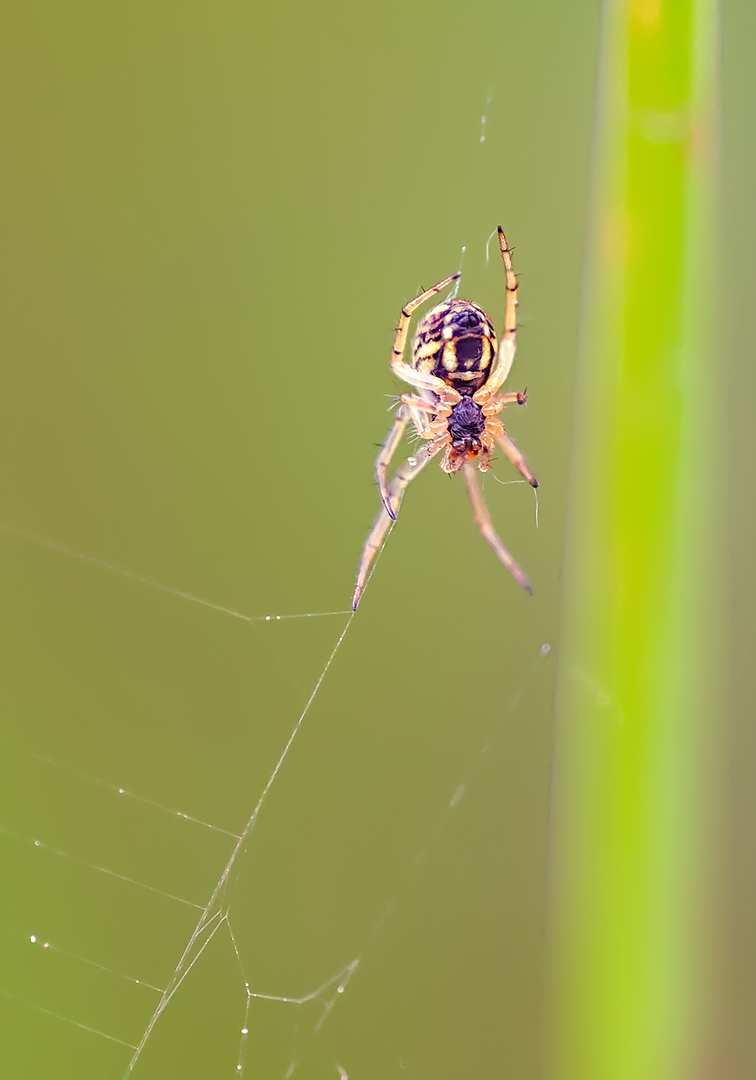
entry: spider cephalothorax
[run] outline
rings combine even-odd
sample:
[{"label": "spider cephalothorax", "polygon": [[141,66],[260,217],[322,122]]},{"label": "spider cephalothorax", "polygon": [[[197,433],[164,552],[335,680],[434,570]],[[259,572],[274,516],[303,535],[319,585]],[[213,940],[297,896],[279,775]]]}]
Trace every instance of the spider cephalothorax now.
[{"label": "spider cephalothorax", "polygon": [[[493,325],[484,311],[473,302],[450,299],[434,308],[419,324],[413,340],[410,365],[403,361],[411,315],[421,304],[461,277],[457,272],[403,307],[392,353],[391,367],[394,373],[417,390],[418,394],[403,394],[396,418],[375,461],[375,475],[383,506],[364,544],[353,600],[355,610],[365,586],[371,562],[384,541],[407,486],[437,452],[444,451],[440,467],[447,473],[463,472],[481,533],[523,588],[531,592],[529,581],[495,532],[476,479],[475,466],[486,472],[497,443],[534,489],[538,485],[521,452],[510,439],[498,415],[507,404],[525,404],[525,392],[498,393],[511,369],[516,347],[517,282],[504,232],[498,227],[499,244],[506,273],[507,292],[504,329],[498,349]],[[425,445],[401,466],[389,484],[386,470],[410,419]]]},{"label": "spider cephalothorax", "polygon": [[[486,419],[480,407],[469,397],[463,397],[452,409],[447,426],[451,444],[447,449],[445,457],[449,459],[448,464],[444,471],[453,472],[461,468],[465,461],[475,459],[482,451],[487,455],[485,466],[487,468],[490,452],[482,444],[481,439],[486,427]],[[441,465],[443,469],[446,462]]]}]

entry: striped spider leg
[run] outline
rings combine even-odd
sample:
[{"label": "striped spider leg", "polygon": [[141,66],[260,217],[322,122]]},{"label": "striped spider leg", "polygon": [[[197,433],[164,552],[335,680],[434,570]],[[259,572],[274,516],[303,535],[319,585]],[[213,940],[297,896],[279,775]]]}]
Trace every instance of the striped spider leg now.
[{"label": "striped spider leg", "polygon": [[[392,370],[399,378],[420,390],[433,396],[436,401],[442,400],[449,389],[441,379],[415,370],[404,362],[404,356],[409,325],[413,313],[426,301],[459,278],[460,272],[448,277],[407,304],[402,309],[395,337],[390,364]],[[416,410],[400,406],[393,424],[384,440],[374,465],[374,473],[383,505],[392,520],[396,520],[396,515],[389,498],[386,479],[388,466],[402,438],[407,422],[411,417],[415,419],[418,433],[423,437]]]}]

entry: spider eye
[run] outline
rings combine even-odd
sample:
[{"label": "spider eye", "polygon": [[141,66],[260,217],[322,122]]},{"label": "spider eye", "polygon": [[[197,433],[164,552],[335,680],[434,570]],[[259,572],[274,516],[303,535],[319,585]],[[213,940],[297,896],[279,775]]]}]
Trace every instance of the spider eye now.
[{"label": "spider eye", "polygon": [[455,312],[453,316],[453,324],[458,331],[476,331],[480,329],[482,322],[480,315],[474,310],[470,308],[466,308]]},{"label": "spider eye", "polygon": [[478,336],[462,338],[456,342],[456,358],[461,362],[479,361],[481,359],[483,350],[483,339]]}]

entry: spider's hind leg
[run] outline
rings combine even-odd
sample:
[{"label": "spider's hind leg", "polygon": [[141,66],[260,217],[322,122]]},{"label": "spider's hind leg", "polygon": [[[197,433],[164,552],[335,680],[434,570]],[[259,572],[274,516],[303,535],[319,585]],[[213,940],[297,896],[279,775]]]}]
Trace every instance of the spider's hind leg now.
[{"label": "spider's hind leg", "polygon": [[538,482],[528,465],[525,456],[507,434],[502,427],[501,433],[496,433],[496,439],[504,453],[520,472],[526,481],[534,488],[539,487]]},{"label": "spider's hind leg", "polygon": [[374,464],[374,475],[383,505],[390,518],[395,519],[395,514],[392,508],[386,479],[388,466],[401,440],[410,416],[410,409],[405,403],[401,403],[397,411],[395,419],[382,444]]},{"label": "spider's hind leg", "polygon": [[407,458],[397,471],[387,488],[388,509],[385,504],[381,508],[365,541],[360,560],[352,602],[352,609],[356,610],[367,582],[371,564],[381,548],[392,525],[395,520],[405,491],[410,482],[425,468],[433,455],[427,443],[419,449],[415,455]]},{"label": "spider's hind leg", "polygon": [[497,556],[525,591],[532,595],[532,588],[528,578],[503,543],[494,528],[476,477],[474,465],[468,462],[463,466],[463,473],[471,500],[475,522],[484,538],[493,549]]}]

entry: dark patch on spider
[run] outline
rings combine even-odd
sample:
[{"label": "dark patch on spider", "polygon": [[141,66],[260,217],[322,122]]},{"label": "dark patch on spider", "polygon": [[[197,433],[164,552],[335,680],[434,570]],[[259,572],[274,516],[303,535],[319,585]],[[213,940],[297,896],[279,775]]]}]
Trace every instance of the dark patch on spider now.
[{"label": "dark patch on spider", "polygon": [[468,336],[457,340],[455,344],[455,354],[457,361],[464,365],[468,369],[481,360],[483,352],[483,338],[480,336]]},{"label": "dark patch on spider", "polygon": [[459,310],[455,311],[452,317],[452,325],[456,331],[467,332],[471,332],[480,331],[485,324],[484,320],[479,313],[470,307],[466,307]]},{"label": "dark patch on spider", "polygon": [[485,418],[479,406],[470,397],[465,397],[455,405],[449,418],[448,425],[449,434],[454,443],[463,440],[471,439],[480,435],[485,429]]}]

